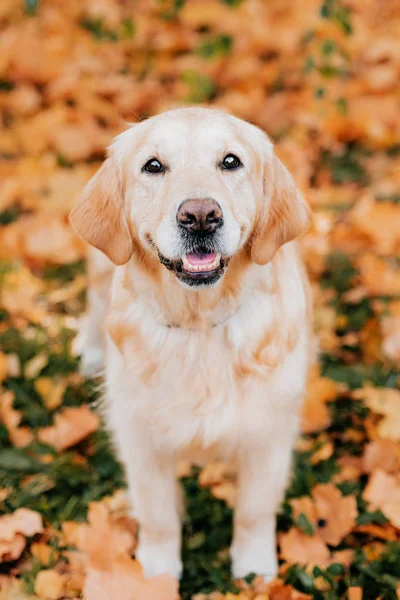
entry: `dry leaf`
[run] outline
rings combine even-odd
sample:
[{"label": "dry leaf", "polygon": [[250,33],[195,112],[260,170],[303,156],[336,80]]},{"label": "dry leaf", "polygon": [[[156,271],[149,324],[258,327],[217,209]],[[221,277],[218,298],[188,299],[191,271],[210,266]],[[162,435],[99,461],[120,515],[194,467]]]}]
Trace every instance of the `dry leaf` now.
[{"label": "dry leaf", "polygon": [[318,529],[317,528],[318,517],[315,505],[311,497],[307,496],[296,498],[290,501],[293,511],[293,520],[296,521],[298,517],[302,514],[306,516],[308,521],[312,525],[314,529]]},{"label": "dry leaf", "polygon": [[394,473],[399,471],[400,467],[400,444],[387,439],[377,439],[367,444],[365,448],[363,458],[363,471],[366,473],[371,473],[377,469],[381,469],[389,473]]},{"label": "dry leaf", "polygon": [[309,536],[299,531],[293,527],[288,533],[280,534],[279,539],[282,559],[291,563],[297,563],[301,565],[311,564],[323,566],[329,564],[330,554],[329,549],[323,540],[317,535]]},{"label": "dry leaf", "polygon": [[0,352],[0,383],[4,381],[7,378],[9,369],[8,367],[8,363],[7,356],[2,352]]},{"label": "dry leaf", "polygon": [[32,555],[36,557],[40,562],[44,566],[48,566],[53,559],[57,559],[58,555],[58,552],[47,544],[43,542],[37,542],[32,544],[30,550]]},{"label": "dry leaf", "polygon": [[398,244],[400,244],[400,230],[397,224],[400,222],[400,206],[392,202],[378,202],[370,194],[365,194],[356,204],[349,214],[349,219],[355,229],[360,231],[369,237],[371,245],[378,250],[379,253],[389,255],[397,251]]},{"label": "dry leaf", "polygon": [[21,508],[14,512],[0,517],[0,562],[7,560],[16,560],[22,553],[26,544],[25,536],[32,536],[38,533],[42,533],[43,529],[42,518],[40,514],[29,509]]},{"label": "dry leaf", "polygon": [[98,429],[100,422],[99,416],[90,410],[86,404],[78,408],[63,408],[54,418],[55,425],[38,429],[38,438],[44,443],[51,445],[59,451],[64,450],[80,442],[92,433]]},{"label": "dry leaf", "polygon": [[396,441],[400,441],[400,390],[391,388],[376,388],[368,386],[353,392],[354,398],[362,399],[369,408],[376,413],[385,416],[378,425],[377,430],[380,437],[384,439],[390,439]]},{"label": "dry leaf", "polygon": [[312,496],[314,500],[318,519],[322,520],[326,523],[319,528],[319,534],[324,541],[330,545],[337,546],[348,533],[352,530],[355,525],[355,521],[358,515],[356,500],[354,496],[343,496],[336,486],[331,483],[316,485],[312,491]]},{"label": "dry leaf", "polygon": [[379,469],[377,469],[371,476],[363,493],[363,497],[370,505],[370,510],[380,509],[394,526],[400,529],[400,481],[399,477],[390,475]]},{"label": "dry leaf", "polygon": [[52,569],[44,570],[38,572],[35,581],[35,592],[38,597],[45,600],[58,600],[64,597],[64,592],[65,584],[64,577],[56,571]]},{"label": "dry leaf", "polygon": [[37,597],[26,593],[24,589],[24,585],[22,581],[16,579],[10,578],[7,582],[1,583],[0,588],[0,600],[37,600]]},{"label": "dry leaf", "polygon": [[8,431],[10,439],[16,447],[24,447],[31,443],[33,439],[33,434],[27,426],[20,427],[19,425],[22,418],[22,412],[13,408],[14,397],[13,393],[8,390],[0,394],[0,421],[4,424]]},{"label": "dry leaf", "polygon": [[308,383],[306,396],[303,404],[302,413],[302,431],[305,433],[311,433],[319,431],[329,426],[330,422],[330,412],[327,406],[327,402],[333,401],[336,397],[338,392],[338,386],[333,380],[326,378],[320,376],[317,370],[313,369],[311,372]]},{"label": "dry leaf", "polygon": [[35,379],[48,363],[49,358],[46,353],[40,353],[35,356],[24,364],[24,375],[26,379]]},{"label": "dry leaf", "polygon": [[62,401],[67,385],[66,381],[61,379],[46,377],[39,377],[34,383],[35,388],[42,398],[47,408],[52,411],[59,407]]},{"label": "dry leaf", "polygon": [[78,547],[88,556],[89,564],[84,589],[84,596],[86,600],[108,600],[113,597],[123,600],[178,600],[178,581],[168,575],[164,575],[150,579],[144,579],[142,570],[138,562],[130,558],[129,553],[133,543],[131,534],[117,526],[111,519],[105,506],[99,503],[91,503],[88,516],[89,524],[80,526],[78,533]]},{"label": "dry leaf", "polygon": [[348,592],[348,596],[349,600],[362,600],[363,595],[363,591],[361,587],[349,587]]}]

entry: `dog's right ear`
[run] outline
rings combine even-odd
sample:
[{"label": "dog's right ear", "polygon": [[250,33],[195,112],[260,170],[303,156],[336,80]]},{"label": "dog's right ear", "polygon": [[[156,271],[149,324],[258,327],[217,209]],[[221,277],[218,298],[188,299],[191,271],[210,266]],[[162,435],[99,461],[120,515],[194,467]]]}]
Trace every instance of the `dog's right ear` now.
[{"label": "dog's right ear", "polygon": [[106,254],[111,261],[118,265],[125,264],[129,259],[133,250],[132,240],[125,213],[123,189],[119,177],[118,171],[113,158],[109,157],[85,187],[77,203],[70,213],[69,218],[70,223],[75,232],[86,241]]}]

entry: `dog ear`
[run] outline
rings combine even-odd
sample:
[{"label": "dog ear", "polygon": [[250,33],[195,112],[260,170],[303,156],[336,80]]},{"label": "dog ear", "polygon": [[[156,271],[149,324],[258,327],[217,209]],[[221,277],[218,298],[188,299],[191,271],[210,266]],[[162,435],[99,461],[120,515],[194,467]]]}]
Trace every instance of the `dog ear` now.
[{"label": "dog ear", "polygon": [[124,210],[124,200],[122,186],[114,159],[109,156],[97,173],[93,176],[84,189],[77,203],[69,215],[70,224],[76,233],[91,245],[101,250],[113,262],[117,265],[125,264],[129,259],[133,250],[132,240]]},{"label": "dog ear", "polygon": [[270,205],[267,214],[256,230],[252,243],[252,259],[258,264],[263,265],[269,262],[282,245],[298,237],[307,231],[311,222],[311,212],[307,203],[297,188],[292,177],[286,168],[278,158],[274,156],[272,170],[268,169],[264,176],[264,195],[269,196],[268,189],[271,189],[271,182],[273,186]]}]

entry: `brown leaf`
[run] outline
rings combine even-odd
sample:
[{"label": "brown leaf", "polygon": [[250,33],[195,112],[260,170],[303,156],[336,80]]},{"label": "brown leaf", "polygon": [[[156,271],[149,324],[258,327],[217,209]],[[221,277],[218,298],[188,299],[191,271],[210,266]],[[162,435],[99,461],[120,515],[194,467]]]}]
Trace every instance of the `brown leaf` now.
[{"label": "brown leaf", "polygon": [[399,477],[390,475],[377,468],[370,477],[368,483],[363,492],[363,498],[370,504],[371,510],[380,509],[393,525],[400,529],[400,481]]},{"label": "brown leaf", "polygon": [[39,571],[36,577],[34,588],[38,597],[47,600],[58,600],[64,597],[65,580],[63,576],[53,569]]},{"label": "brown leaf", "polygon": [[33,434],[27,426],[20,427],[19,425],[22,418],[22,412],[13,408],[14,394],[8,390],[0,394],[0,421],[4,424],[8,431],[12,443],[17,447],[24,447],[31,443],[33,439]]},{"label": "brown leaf", "polygon": [[360,587],[349,587],[348,590],[348,596],[349,600],[362,600],[363,592],[362,588]]},{"label": "brown leaf", "polygon": [[78,408],[63,408],[54,418],[55,425],[38,429],[38,437],[42,442],[50,445],[61,451],[73,446],[81,441],[98,429],[100,421],[99,416],[90,410],[86,404]]},{"label": "brown leaf", "polygon": [[294,527],[287,533],[281,534],[279,538],[281,551],[281,558],[290,563],[297,563],[301,565],[311,564],[320,565],[326,565],[329,563],[330,553],[328,548],[324,541],[317,535],[309,536],[301,532]]},{"label": "brown leaf", "polygon": [[356,204],[349,214],[350,221],[355,229],[358,230],[369,237],[371,245],[381,254],[389,255],[396,252],[397,247],[400,242],[400,230],[397,224],[400,222],[400,206],[390,202],[378,202],[370,194],[365,194]]},{"label": "brown leaf", "polygon": [[118,556],[127,554],[132,547],[134,542],[133,538],[131,534],[114,523],[111,519],[106,507],[100,503],[91,503],[89,509],[88,518],[89,524],[81,525],[78,529],[76,534],[76,542],[79,549],[87,554],[89,558],[91,566],[95,569],[102,570],[107,570],[112,563],[116,560]]},{"label": "brown leaf", "polygon": [[343,496],[336,486],[331,483],[316,485],[312,491],[312,496],[315,502],[316,511],[319,519],[324,521],[325,525],[319,528],[319,533],[322,539],[330,545],[337,546],[348,533],[352,530],[355,525],[355,521],[358,515],[356,500],[354,496]]},{"label": "brown leaf", "polygon": [[305,433],[314,433],[329,426],[330,422],[330,412],[327,406],[327,402],[333,401],[337,397],[338,387],[333,380],[326,378],[320,376],[317,370],[313,369],[311,372],[308,383],[306,396],[303,404],[302,413],[302,431]]},{"label": "brown leaf", "polygon": [[400,444],[389,440],[381,439],[377,439],[366,445],[362,461],[363,469],[364,473],[371,473],[377,469],[381,469],[389,473],[396,473],[400,468]]},{"label": "brown leaf", "polygon": [[295,521],[303,513],[315,530],[317,527],[318,517],[315,505],[312,498],[308,496],[296,498],[290,501],[293,511],[293,520]]},{"label": "brown leaf", "polygon": [[178,600],[178,581],[168,575],[164,575],[150,579],[145,579],[140,566],[138,562],[131,559],[128,553],[133,543],[132,535],[112,522],[105,506],[99,503],[91,503],[88,516],[89,524],[81,526],[78,531],[78,547],[88,555],[89,564],[84,589],[84,596],[86,600],[108,600],[113,597],[123,600]]},{"label": "brown leaf", "polygon": [[0,562],[7,560],[16,560],[22,553],[26,544],[25,536],[32,536],[43,531],[42,517],[39,513],[25,508],[21,508],[10,514],[4,515],[0,517]]},{"label": "brown leaf", "polygon": [[376,413],[384,416],[377,426],[377,430],[380,437],[384,439],[390,439],[396,441],[400,441],[400,390],[391,388],[376,388],[369,386],[353,391],[353,396],[363,400],[370,409]]},{"label": "brown leaf", "polygon": [[47,377],[39,377],[34,383],[35,388],[42,398],[46,407],[51,411],[52,411],[59,407],[62,402],[63,396],[67,386],[66,380]]}]

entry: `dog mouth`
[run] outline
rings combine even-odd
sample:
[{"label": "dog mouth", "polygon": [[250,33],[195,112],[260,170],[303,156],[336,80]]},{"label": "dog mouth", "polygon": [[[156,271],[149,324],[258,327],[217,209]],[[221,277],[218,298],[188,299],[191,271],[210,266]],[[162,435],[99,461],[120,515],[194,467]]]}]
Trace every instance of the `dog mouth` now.
[{"label": "dog mouth", "polygon": [[210,273],[218,269],[220,265],[221,261],[221,254],[214,252],[209,253],[191,253],[183,256],[182,259],[183,270],[187,273],[191,274],[202,273]]},{"label": "dog mouth", "polygon": [[193,252],[185,254],[179,259],[170,260],[163,256],[159,253],[159,258],[161,263],[168,269],[173,272],[179,280],[190,286],[203,285],[209,285],[215,283],[223,274],[229,262],[229,257],[225,257],[217,252]]}]

